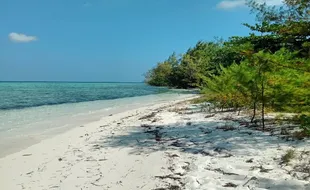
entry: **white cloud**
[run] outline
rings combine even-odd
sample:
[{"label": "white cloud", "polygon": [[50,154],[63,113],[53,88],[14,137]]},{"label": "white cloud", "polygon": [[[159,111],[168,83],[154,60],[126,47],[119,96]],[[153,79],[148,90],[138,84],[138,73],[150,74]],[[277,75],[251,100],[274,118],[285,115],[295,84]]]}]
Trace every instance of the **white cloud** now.
[{"label": "white cloud", "polygon": [[267,5],[271,6],[275,6],[282,5],[283,4],[283,0],[266,0],[261,2],[266,2]]},{"label": "white cloud", "polygon": [[8,35],[9,39],[13,42],[21,43],[25,43],[38,40],[39,39],[35,36],[30,36],[24,35],[26,34],[11,32],[13,33],[11,33]]},{"label": "white cloud", "polygon": [[[232,9],[240,7],[242,7],[246,6],[246,0],[223,0],[225,1],[221,1],[218,5],[217,3],[217,8],[220,9]],[[270,6],[275,6],[283,4],[283,0],[256,0],[256,1],[261,3],[265,3]]]},{"label": "white cloud", "polygon": [[233,9],[233,8],[245,6],[245,0],[224,0],[226,1],[221,1],[217,6],[217,8],[222,9]]}]

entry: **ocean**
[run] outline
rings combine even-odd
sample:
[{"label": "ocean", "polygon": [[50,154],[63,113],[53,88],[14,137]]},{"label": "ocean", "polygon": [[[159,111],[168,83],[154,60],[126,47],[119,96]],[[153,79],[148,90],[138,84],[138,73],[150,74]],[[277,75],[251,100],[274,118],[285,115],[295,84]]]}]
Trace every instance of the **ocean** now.
[{"label": "ocean", "polygon": [[141,83],[85,83],[63,82],[0,82],[0,157],[15,152],[42,140],[75,127],[78,127],[84,124],[96,121],[105,116],[133,109],[180,98],[183,96],[190,96],[192,92],[175,90],[170,90],[167,88],[152,87]]},{"label": "ocean", "polygon": [[170,91],[166,88],[158,88],[149,86],[142,83],[76,83],[54,82],[0,82],[0,110],[4,110],[17,109],[47,105],[53,105],[69,103],[87,102],[88,101],[105,100],[139,96],[162,93]]}]

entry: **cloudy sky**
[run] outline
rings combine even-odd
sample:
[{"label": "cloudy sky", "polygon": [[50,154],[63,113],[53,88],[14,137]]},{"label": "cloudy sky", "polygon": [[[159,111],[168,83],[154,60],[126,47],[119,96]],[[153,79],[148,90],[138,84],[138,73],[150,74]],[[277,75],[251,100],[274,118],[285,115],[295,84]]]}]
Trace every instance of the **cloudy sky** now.
[{"label": "cloudy sky", "polygon": [[[0,80],[15,80],[22,81],[26,80],[61,81],[142,81],[144,73],[158,62],[163,60],[173,52],[182,53],[188,48],[195,45],[198,40],[211,40],[217,37],[227,38],[234,35],[247,35],[250,31],[240,23],[254,23],[254,15],[250,15],[249,10],[245,5],[245,0],[107,0],[55,0],[51,1],[33,0],[22,1],[18,0],[0,0]],[[281,5],[281,0],[267,0],[267,5]]]}]

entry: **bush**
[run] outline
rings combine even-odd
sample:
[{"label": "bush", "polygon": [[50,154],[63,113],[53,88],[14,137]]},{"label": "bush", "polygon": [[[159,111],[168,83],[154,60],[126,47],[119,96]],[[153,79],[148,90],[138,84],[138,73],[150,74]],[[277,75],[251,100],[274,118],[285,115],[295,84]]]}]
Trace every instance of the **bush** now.
[{"label": "bush", "polygon": [[303,130],[304,133],[310,137],[310,116],[308,116],[304,114],[299,117],[300,122],[300,126]]},{"label": "bush", "polygon": [[289,150],[283,155],[281,159],[282,161],[282,163],[287,164],[294,158],[295,158],[295,150],[291,149]]},{"label": "bush", "polygon": [[193,99],[190,101],[192,104],[198,104],[208,102],[208,99],[204,96],[200,96],[200,97]]}]

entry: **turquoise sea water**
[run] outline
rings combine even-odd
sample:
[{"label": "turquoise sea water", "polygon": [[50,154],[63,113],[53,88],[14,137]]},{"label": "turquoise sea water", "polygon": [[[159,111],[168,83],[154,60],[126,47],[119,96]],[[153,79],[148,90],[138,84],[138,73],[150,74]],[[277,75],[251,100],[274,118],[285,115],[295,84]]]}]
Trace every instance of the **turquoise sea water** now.
[{"label": "turquoise sea water", "polygon": [[192,96],[192,94],[186,91],[170,90],[166,88],[161,88],[151,87],[141,83],[69,83],[47,82],[0,82],[0,157],[20,150],[56,134],[61,133],[69,129],[83,125],[100,119],[105,116],[137,108],[148,106],[155,104]]},{"label": "turquoise sea water", "polygon": [[168,92],[168,88],[159,88],[148,86],[142,83],[77,83],[55,82],[0,82],[0,109],[16,109],[48,105],[54,105],[68,103],[73,103],[90,101],[101,100],[105,100],[129,97],[140,96]]}]

